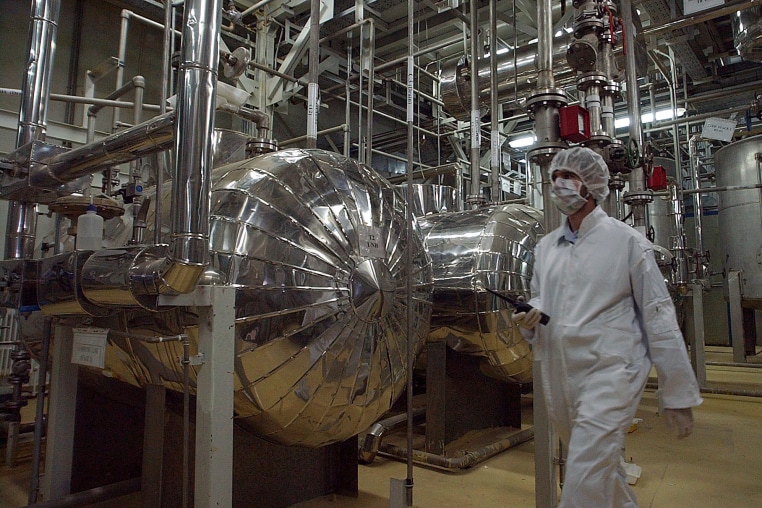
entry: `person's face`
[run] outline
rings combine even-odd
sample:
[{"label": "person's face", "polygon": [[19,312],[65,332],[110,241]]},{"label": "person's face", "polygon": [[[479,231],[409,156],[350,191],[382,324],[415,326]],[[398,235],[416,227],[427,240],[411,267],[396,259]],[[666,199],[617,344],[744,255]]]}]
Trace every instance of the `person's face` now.
[{"label": "person's face", "polygon": [[551,176],[552,182],[559,178],[576,181],[580,183],[580,195],[585,196],[588,194],[587,190],[579,175],[575,172],[564,169],[558,169],[554,170]]}]

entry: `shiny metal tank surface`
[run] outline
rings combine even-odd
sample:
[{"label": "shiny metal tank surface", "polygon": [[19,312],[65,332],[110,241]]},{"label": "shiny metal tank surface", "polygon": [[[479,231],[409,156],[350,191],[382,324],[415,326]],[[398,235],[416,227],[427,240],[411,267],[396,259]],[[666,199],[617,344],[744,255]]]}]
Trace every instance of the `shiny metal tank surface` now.
[{"label": "shiny metal tank surface", "polygon": [[457,351],[484,357],[483,372],[499,379],[524,383],[532,380],[532,358],[530,348],[510,319],[513,309],[501,299],[486,292],[485,287],[515,296],[530,296],[530,283],[534,259],[534,247],[543,233],[542,212],[527,206],[513,204],[447,214],[434,214],[421,219],[421,226],[432,261],[434,288],[431,340],[445,340]]},{"label": "shiny metal tank surface", "polygon": [[[407,374],[407,277],[414,278],[412,341],[420,352],[430,328],[432,282],[430,260],[416,223],[411,242],[407,243],[404,198],[371,169],[351,159],[319,150],[290,149],[260,156],[216,169],[213,175],[210,246],[212,263],[204,281],[236,287],[236,317],[235,410],[237,421],[259,435],[286,444],[316,447],[346,439],[367,429],[388,410],[405,389]],[[180,368],[176,359],[181,350],[177,344],[151,345],[129,338],[113,340],[119,349],[110,352],[110,374],[135,384],[145,384],[160,375],[171,388],[179,388]],[[177,310],[164,313],[134,313],[125,317],[125,329],[134,334],[186,330],[195,339],[197,318],[191,313]],[[412,248],[412,272],[407,270],[406,253]],[[162,217],[168,222],[169,205]]]},{"label": "shiny metal tank surface", "polygon": [[[742,305],[748,307],[762,310],[762,198],[760,189],[750,188],[719,193],[718,221],[723,264],[728,270],[736,270],[742,272]],[[714,155],[717,186],[752,186],[762,183],[762,136],[754,136],[735,142],[720,149]]]}]

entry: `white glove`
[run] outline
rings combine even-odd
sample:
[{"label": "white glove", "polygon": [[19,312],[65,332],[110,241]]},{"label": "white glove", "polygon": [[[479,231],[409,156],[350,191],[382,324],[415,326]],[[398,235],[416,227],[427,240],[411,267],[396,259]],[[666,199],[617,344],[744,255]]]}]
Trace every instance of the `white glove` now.
[{"label": "white glove", "polygon": [[512,321],[517,324],[517,325],[529,330],[533,329],[539,322],[542,314],[540,310],[536,308],[534,308],[527,312],[514,312],[511,316]]},{"label": "white glove", "polygon": [[666,408],[663,411],[664,416],[669,427],[675,429],[677,433],[677,438],[681,439],[690,435],[693,431],[693,424],[694,420],[691,408],[682,408],[678,409]]}]

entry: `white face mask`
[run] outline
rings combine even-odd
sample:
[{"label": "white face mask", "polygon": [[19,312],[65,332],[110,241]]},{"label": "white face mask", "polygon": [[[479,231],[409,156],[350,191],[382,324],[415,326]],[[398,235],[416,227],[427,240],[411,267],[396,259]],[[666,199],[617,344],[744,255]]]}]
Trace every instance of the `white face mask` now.
[{"label": "white face mask", "polygon": [[580,192],[582,185],[582,181],[570,179],[556,178],[553,182],[550,195],[552,200],[558,209],[565,215],[572,215],[583,207],[587,201],[587,198],[581,196]]}]

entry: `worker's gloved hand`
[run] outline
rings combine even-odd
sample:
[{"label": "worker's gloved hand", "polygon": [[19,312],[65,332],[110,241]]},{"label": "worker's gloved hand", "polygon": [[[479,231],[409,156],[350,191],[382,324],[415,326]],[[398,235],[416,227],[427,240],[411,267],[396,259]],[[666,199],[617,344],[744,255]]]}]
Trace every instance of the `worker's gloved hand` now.
[{"label": "worker's gloved hand", "polygon": [[533,329],[539,322],[541,318],[542,314],[540,310],[536,308],[534,308],[527,312],[514,312],[511,316],[512,321],[517,324],[517,325],[529,330]]},{"label": "worker's gloved hand", "polygon": [[694,420],[691,408],[682,408],[678,409],[666,408],[663,411],[664,416],[669,427],[675,429],[677,434],[677,438],[681,439],[690,435],[693,431],[693,424]]}]

